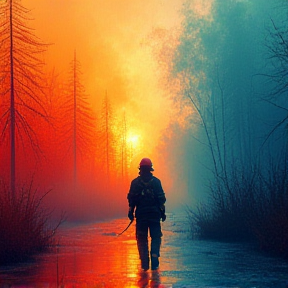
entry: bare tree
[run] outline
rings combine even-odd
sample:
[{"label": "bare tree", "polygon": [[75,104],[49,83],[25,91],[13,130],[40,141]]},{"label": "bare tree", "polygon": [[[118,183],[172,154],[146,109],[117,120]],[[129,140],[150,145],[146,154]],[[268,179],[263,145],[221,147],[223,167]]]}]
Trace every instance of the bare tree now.
[{"label": "bare tree", "polygon": [[[287,126],[288,120],[288,108],[287,104],[288,88],[288,28],[287,24],[280,26],[277,25],[273,19],[271,19],[271,26],[268,32],[268,36],[266,40],[265,45],[267,49],[267,56],[270,70],[266,73],[260,74],[266,78],[269,84],[273,87],[268,96],[264,100],[276,108],[280,113],[284,112],[283,116],[276,124],[268,134],[265,139],[262,146],[267,142],[267,141],[280,127]],[[287,13],[287,7],[286,9],[286,15]]]},{"label": "bare tree", "polygon": [[271,73],[267,75],[271,81],[275,84],[274,89],[271,94],[275,96],[280,96],[287,93],[288,89],[288,31],[288,27],[278,27],[272,19],[271,20],[272,26],[269,32],[269,36],[266,43],[266,47],[268,51],[268,58],[272,66]]},{"label": "bare tree", "polygon": [[10,141],[10,177],[12,196],[15,197],[16,174],[16,149],[19,142],[25,147],[28,140],[34,151],[38,151],[39,146],[37,142],[37,136],[33,128],[33,124],[31,120],[31,114],[35,117],[42,117],[47,119],[47,115],[43,103],[42,74],[43,62],[41,59],[42,53],[46,50],[47,45],[40,42],[38,38],[34,35],[34,31],[27,26],[29,19],[29,10],[23,7],[20,0],[9,0],[0,2],[0,72],[0,86],[1,106],[0,110],[1,138],[1,142]]},{"label": "bare tree", "polygon": [[95,120],[93,116],[92,110],[87,100],[87,95],[85,95],[85,89],[80,80],[81,70],[80,64],[76,57],[76,52],[75,50],[73,62],[71,62],[69,83],[67,91],[67,99],[63,106],[63,124],[64,122],[62,140],[66,148],[66,155],[73,155],[73,174],[74,184],[77,184],[77,171],[79,156],[85,157],[89,157],[89,153],[94,150],[93,148],[94,144]]},{"label": "bare tree", "polygon": [[115,131],[117,130],[115,123],[115,119],[111,103],[110,102],[107,91],[106,91],[104,99],[103,98],[102,109],[100,119],[100,129],[99,146],[101,147],[102,155],[103,156],[99,155],[101,160],[104,164],[105,172],[107,185],[109,185],[111,178],[111,174],[115,172],[115,165],[116,151],[115,147],[116,143]]}]

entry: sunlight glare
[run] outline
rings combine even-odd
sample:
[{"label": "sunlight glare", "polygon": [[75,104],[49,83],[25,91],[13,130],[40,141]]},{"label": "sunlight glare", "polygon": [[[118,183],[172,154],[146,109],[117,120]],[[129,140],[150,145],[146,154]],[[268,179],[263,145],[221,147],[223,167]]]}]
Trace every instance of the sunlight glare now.
[{"label": "sunlight glare", "polygon": [[134,150],[137,146],[139,141],[139,135],[135,135],[131,134],[132,135],[128,136],[127,141],[132,147]]}]

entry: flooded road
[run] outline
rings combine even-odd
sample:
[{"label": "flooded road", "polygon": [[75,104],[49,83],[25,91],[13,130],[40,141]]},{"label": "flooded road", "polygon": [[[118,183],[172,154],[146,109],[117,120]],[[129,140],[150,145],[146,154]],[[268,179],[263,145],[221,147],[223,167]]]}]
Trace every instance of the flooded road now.
[{"label": "flooded road", "polygon": [[135,237],[135,223],[124,234],[117,236],[129,223],[128,219],[116,219],[108,222],[69,226],[62,227],[58,232],[59,245],[55,253],[41,255],[35,262],[16,267],[0,268],[0,287],[30,288],[35,287],[44,288],[61,287],[65,288],[76,287],[98,288],[103,287],[112,288],[161,287],[198,288],[202,287],[257,288],[288,288],[288,263],[280,259],[264,256],[245,245],[205,241],[191,240],[185,216],[169,214],[163,225],[163,238],[160,262],[160,270],[156,273],[140,273],[139,261]]}]

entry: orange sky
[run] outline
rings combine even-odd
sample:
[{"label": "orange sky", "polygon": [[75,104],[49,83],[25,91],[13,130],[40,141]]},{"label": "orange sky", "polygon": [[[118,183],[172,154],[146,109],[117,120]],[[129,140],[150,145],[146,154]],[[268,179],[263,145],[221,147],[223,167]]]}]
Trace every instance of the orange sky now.
[{"label": "orange sky", "polygon": [[[173,106],[171,99],[171,87],[165,87],[166,67],[172,58],[173,51],[176,47],[178,34],[180,36],[182,19],[181,12],[185,0],[41,0],[22,0],[22,5],[31,10],[31,15],[35,20],[27,25],[36,28],[35,33],[44,43],[52,43],[45,56],[50,69],[54,68],[65,78],[69,69],[69,64],[73,59],[75,49],[82,68],[82,83],[85,87],[94,111],[99,115],[101,108],[101,104],[107,91],[110,102],[114,110],[115,115],[120,121],[125,112],[127,123],[127,136],[139,140],[133,142],[134,156],[131,163],[131,172],[136,176],[139,162],[142,157],[151,157],[158,176],[167,178],[165,189],[171,185],[172,179],[162,171],[160,176],[158,170],[161,161],[157,159],[154,149],[158,144],[161,137],[171,121],[182,121],[184,117],[176,112],[177,108]],[[207,14],[211,6],[204,7],[206,2],[210,4],[212,0],[190,0],[196,11],[200,16]],[[164,61],[165,65],[159,67],[159,60]],[[186,109],[189,115],[192,109]],[[162,51],[163,46],[167,48]]]},{"label": "orange sky", "polygon": [[144,142],[147,147],[153,147],[161,134],[161,130],[167,126],[172,110],[171,104],[168,100],[166,91],[159,85],[162,77],[156,60],[152,53],[152,48],[159,39],[153,43],[153,29],[159,28],[169,31],[180,26],[181,20],[179,11],[182,5],[183,0],[99,0],[23,0],[21,4],[30,9],[34,20],[31,24],[36,27],[36,34],[43,42],[54,43],[49,49],[46,59],[50,66],[54,66],[59,73],[66,73],[69,63],[73,58],[74,49],[76,49],[83,73],[82,79],[95,111],[99,110],[106,90],[116,113],[121,116],[124,106],[127,122],[135,133],[140,135],[139,140]]}]

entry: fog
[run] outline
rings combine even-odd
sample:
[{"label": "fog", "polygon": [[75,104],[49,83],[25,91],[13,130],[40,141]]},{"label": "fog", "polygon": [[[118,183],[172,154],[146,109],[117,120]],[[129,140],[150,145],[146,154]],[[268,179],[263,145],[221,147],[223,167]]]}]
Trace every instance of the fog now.
[{"label": "fog", "polygon": [[287,122],[287,81],[282,81],[287,75],[287,58],[280,56],[287,54],[287,47],[279,38],[276,42],[275,33],[279,36],[280,32],[287,36],[287,1],[245,1],[203,1],[202,5],[212,3],[211,13],[199,16],[189,5],[194,1],[187,1],[182,11],[185,17],[182,23],[183,31],[179,39],[180,43],[175,52],[173,74],[181,83],[181,100],[194,107],[195,114],[190,118],[191,130],[187,131],[184,148],[185,159],[183,163],[186,171],[189,194],[199,201],[207,202],[207,196],[215,178],[228,177],[236,178],[234,173],[241,175],[246,179],[256,171],[256,167],[265,174],[274,167],[278,167],[279,171],[286,165],[287,139],[285,129]]},{"label": "fog", "polygon": [[[51,84],[47,97],[53,126],[29,116],[42,152],[35,156],[35,149],[25,137],[19,142],[17,153],[17,171],[18,187],[33,180],[33,186],[40,191],[52,190],[44,200],[58,215],[64,210],[70,220],[95,220],[126,215],[128,207],[126,197],[130,182],[138,173],[138,166],[142,157],[151,157],[155,170],[154,175],[160,178],[167,197],[167,211],[194,206],[209,199],[209,187],[215,175],[229,170],[234,166],[242,167],[248,174],[256,164],[265,167],[270,162],[280,158],[287,144],[284,135],[287,113],[287,89],[280,93],[276,93],[279,82],[273,81],[277,68],[281,66],[276,60],[272,62],[270,45],[274,45],[272,34],[274,25],[280,29],[287,27],[287,1],[237,0],[166,0],[132,1],[104,0],[76,0],[72,1],[58,0],[22,0],[22,5],[30,10],[31,21],[26,21],[41,42],[50,44],[43,55],[46,79]],[[73,160],[71,127],[72,116],[68,116],[65,104],[70,92],[69,75],[75,54],[80,65],[77,78],[84,88],[79,96],[87,112],[78,128],[77,165]],[[1,179],[9,179],[9,148],[7,136],[1,145]],[[75,164],[77,168],[77,179],[75,179]]]},{"label": "fog", "polygon": [[[48,82],[48,90],[43,101],[51,121],[50,125],[41,119],[38,121],[31,111],[27,112],[28,122],[35,131],[35,139],[23,133],[23,141],[19,135],[16,157],[16,170],[17,186],[29,185],[33,178],[33,187],[40,191],[52,190],[45,200],[56,211],[66,211],[70,220],[96,219],[126,215],[128,206],[126,197],[130,181],[138,175],[138,166],[142,157],[150,157],[153,162],[156,176],[162,179],[164,190],[169,196],[174,179],[165,160],[157,148],[175,112],[170,93],[161,82],[167,71],[159,67],[158,59],[156,55],[162,47],[161,31],[166,35],[171,30],[179,30],[181,22],[181,1],[146,1],[144,6],[142,1],[72,1],[37,1],[24,0],[20,3],[30,11],[24,22],[41,43],[49,44],[47,50],[39,56],[45,62],[44,71],[44,80]],[[77,60],[77,83],[81,89],[77,96],[86,114],[80,116],[73,133],[72,97],[73,80],[71,76]],[[10,166],[9,153],[1,153],[3,168]],[[9,134],[1,147],[2,151],[9,151]],[[9,169],[2,169],[5,181],[9,181]],[[72,144],[74,131],[77,131],[77,144]],[[170,208],[178,204],[170,201]]]}]

